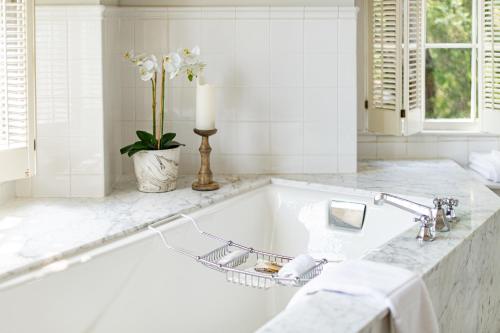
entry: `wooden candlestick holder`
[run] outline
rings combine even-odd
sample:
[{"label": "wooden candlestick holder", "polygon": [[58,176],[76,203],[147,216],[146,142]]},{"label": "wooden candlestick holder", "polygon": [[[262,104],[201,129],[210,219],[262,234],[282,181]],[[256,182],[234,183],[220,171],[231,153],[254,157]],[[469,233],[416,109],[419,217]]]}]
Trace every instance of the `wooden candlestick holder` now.
[{"label": "wooden candlestick holder", "polygon": [[198,173],[198,180],[192,184],[192,189],[199,191],[211,191],[219,189],[219,184],[213,180],[213,176],[212,172],[210,168],[210,154],[212,150],[209,144],[209,137],[217,133],[217,129],[208,130],[204,130],[194,129],[194,132],[202,137],[202,141],[200,146],[199,151],[201,155],[201,165],[200,169]]}]

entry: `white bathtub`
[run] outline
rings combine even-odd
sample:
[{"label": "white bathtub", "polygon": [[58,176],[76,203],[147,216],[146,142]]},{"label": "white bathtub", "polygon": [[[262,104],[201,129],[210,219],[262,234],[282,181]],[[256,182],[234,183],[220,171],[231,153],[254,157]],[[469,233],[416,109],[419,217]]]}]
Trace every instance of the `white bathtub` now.
[{"label": "white bathtub", "polygon": [[[58,271],[50,274],[33,273],[39,277],[23,283],[13,282],[0,290],[0,332],[10,333],[39,332],[55,333],[90,332],[108,333],[145,332],[252,332],[282,310],[296,289],[283,287],[262,290],[243,287],[227,283],[223,274],[208,269],[189,258],[181,256],[163,247],[157,235],[148,230],[76,257],[52,265],[43,272]],[[264,187],[190,214],[198,220],[201,227],[210,232],[255,248],[283,254],[295,255],[308,252],[319,258],[335,259],[358,258],[413,226],[412,215],[389,206],[373,206],[373,193],[336,188],[332,192],[274,185]],[[360,202],[368,205],[366,220],[362,231],[343,231],[328,225],[327,206],[330,199]],[[214,245],[201,240],[186,219],[178,219],[158,227],[170,242],[201,254]]]}]

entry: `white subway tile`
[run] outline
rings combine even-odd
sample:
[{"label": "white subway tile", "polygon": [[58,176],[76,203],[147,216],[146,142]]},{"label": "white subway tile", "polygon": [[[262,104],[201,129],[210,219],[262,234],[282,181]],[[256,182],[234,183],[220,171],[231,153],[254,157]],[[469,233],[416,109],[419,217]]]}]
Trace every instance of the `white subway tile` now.
[{"label": "white subway tile", "polygon": [[334,124],[337,124],[337,111],[338,107],[337,94],[337,89],[332,87],[326,88],[304,88],[304,117],[305,121],[321,121]]},{"label": "white subway tile", "polygon": [[70,173],[70,161],[69,138],[48,137],[39,137],[37,140],[37,171],[44,174],[57,175],[66,175]]},{"label": "white subway tile", "polygon": [[203,57],[205,57],[207,53],[226,54],[233,54],[235,50],[235,21],[232,19],[217,19],[215,20],[205,20],[201,21],[201,43],[200,45]]},{"label": "white subway tile", "polygon": [[237,141],[237,150],[232,153],[241,154],[269,154],[270,150],[269,123],[245,123],[243,122],[238,124]]},{"label": "white subway tile", "polygon": [[304,64],[304,86],[309,87],[336,87],[338,83],[337,55],[333,54],[306,54]]},{"label": "white subway tile", "polygon": [[279,174],[292,174],[303,173],[304,168],[303,167],[303,158],[301,154],[296,156],[272,156],[271,161],[271,172]]},{"label": "white subway tile", "polygon": [[124,120],[135,120],[135,105],[136,107],[135,100],[135,89],[130,87],[122,87],[121,90],[122,90],[121,97],[121,119]]},{"label": "white subway tile", "polygon": [[338,159],[338,172],[341,173],[356,173],[357,169],[357,155],[355,152],[354,154],[350,154],[346,155],[339,154]]},{"label": "white subway tile", "polygon": [[191,48],[198,45],[199,46],[201,42],[201,25],[200,20],[187,19],[185,20],[173,20],[169,21],[169,42],[168,49],[172,51],[176,50],[180,48]]},{"label": "white subway tile", "polygon": [[377,159],[395,159],[406,158],[406,142],[377,142]]},{"label": "white subway tile", "polygon": [[327,174],[334,173],[338,172],[338,159],[336,155],[304,155],[304,173],[321,174]]},{"label": "white subway tile", "polygon": [[101,61],[97,59],[88,59],[86,60],[75,60],[69,62],[69,88],[70,98],[102,98],[102,68]]},{"label": "white subway tile", "polygon": [[269,25],[269,21],[259,20],[236,20],[236,50],[237,54],[245,54],[260,55],[260,56],[269,54],[270,42]]},{"label": "white subway tile", "polygon": [[275,57],[283,57],[283,55],[303,54],[303,22],[300,20],[271,20],[270,25],[270,43],[271,55]]},{"label": "white subway tile", "polygon": [[235,103],[237,118],[240,121],[268,121],[270,116],[269,107],[269,88],[252,88],[247,88],[235,89]]},{"label": "white subway tile", "polygon": [[97,20],[82,21],[82,20],[68,21],[68,53],[69,59],[96,59],[100,60],[102,55],[102,43],[100,42],[102,34],[101,29],[101,22]]},{"label": "white subway tile", "polygon": [[135,120],[141,121],[148,120],[152,120],[153,116],[152,115],[152,93],[151,88],[141,87],[135,88]]},{"label": "white subway tile", "polygon": [[469,155],[467,142],[464,140],[462,141],[440,141],[438,144],[437,153],[440,158],[444,158],[451,159],[463,166],[466,166],[468,163],[468,155]]},{"label": "white subway tile", "polygon": [[356,119],[357,115],[356,100],[356,91],[351,88],[339,88],[338,95],[339,95],[338,112],[338,120],[339,154],[344,155],[351,155],[356,153],[357,145],[357,124]]},{"label": "white subway tile", "polygon": [[303,117],[303,92],[302,88],[284,87],[271,87],[270,94],[271,121],[302,121]]},{"label": "white subway tile", "polygon": [[91,99],[83,98],[81,99],[75,99],[70,102],[70,136],[74,137],[79,136],[86,136],[103,137],[103,107],[101,99]]},{"label": "white subway tile", "polygon": [[407,142],[407,158],[427,158],[429,159],[437,157],[438,149],[437,142]]},{"label": "white subway tile", "polygon": [[70,197],[101,197],[105,195],[104,179],[104,175],[72,175],[70,179],[70,186],[71,190]]},{"label": "white subway tile", "polygon": [[338,21],[335,19],[331,19],[327,20],[304,20],[304,53],[338,53]]},{"label": "white subway tile", "polygon": [[376,159],[377,157],[377,144],[374,142],[358,142],[357,146],[357,150],[359,159]]},{"label": "white subway tile", "polygon": [[303,150],[303,123],[271,123],[271,154],[276,155],[297,155],[302,154]]},{"label": "white subway tile", "polygon": [[270,58],[266,55],[246,53],[248,54],[238,53],[236,57],[236,86],[250,86],[259,87],[268,86],[270,82],[270,73],[269,69],[270,63]]},{"label": "white subway tile", "polygon": [[236,120],[237,108],[238,101],[239,95],[238,93],[239,89],[230,87],[216,87],[215,90],[216,119],[216,124],[221,121],[232,121]]},{"label": "white subway tile", "polygon": [[352,54],[355,52],[356,48],[357,37],[356,33],[357,27],[357,23],[355,19],[339,19],[338,24],[338,53],[347,53]]},{"label": "white subway tile", "polygon": [[349,87],[351,91],[355,91],[354,87],[356,84],[356,55],[353,53],[349,54],[340,54],[338,60],[338,71],[339,69],[338,78],[338,86],[343,87]]},{"label": "white subway tile", "polygon": [[102,140],[97,137],[93,136],[91,137],[74,137],[70,139],[70,155],[71,175],[94,174],[104,175],[103,151]]},{"label": "white subway tile", "polygon": [[304,125],[304,154],[329,155],[336,155],[338,151],[337,143],[338,145],[337,127],[331,124],[323,122],[305,122]]},{"label": "white subway tile", "polygon": [[270,70],[270,74],[271,86],[287,86],[298,87],[303,85],[303,79],[304,75],[303,66],[303,55],[289,55],[285,57],[281,56],[277,56],[271,57]]},{"label": "white subway tile", "polygon": [[[141,53],[166,53],[168,50],[168,26],[166,20],[150,19],[145,20],[136,20],[134,27],[134,48],[136,52]],[[188,44],[183,47],[190,47]]]},{"label": "white subway tile", "polygon": [[59,175],[45,174],[38,171],[36,176],[33,177],[32,184],[33,188],[32,192],[34,197],[68,197],[70,194],[70,175]]},{"label": "white subway tile", "polygon": [[235,83],[235,57],[231,54],[202,54],[202,58],[205,63],[208,64],[204,72],[204,77],[206,80],[206,82],[212,85],[219,86],[232,87]]}]

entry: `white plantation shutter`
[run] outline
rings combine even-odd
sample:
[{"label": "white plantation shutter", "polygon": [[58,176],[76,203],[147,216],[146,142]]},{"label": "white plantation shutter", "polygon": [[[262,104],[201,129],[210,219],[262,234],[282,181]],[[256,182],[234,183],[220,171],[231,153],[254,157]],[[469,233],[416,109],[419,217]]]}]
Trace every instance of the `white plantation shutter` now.
[{"label": "white plantation shutter", "polygon": [[405,118],[403,124],[403,133],[406,135],[414,134],[422,131],[424,118],[423,101],[423,79],[424,75],[423,70],[424,49],[423,44],[423,20],[424,16],[423,7],[423,0],[407,0],[406,2],[404,18],[405,30],[404,66],[403,75],[404,83],[403,96],[405,114]]},{"label": "white plantation shutter", "polygon": [[423,13],[422,0],[372,0],[371,4],[369,28],[370,43],[368,119],[368,129],[372,132],[393,135],[408,135],[421,131],[423,122],[422,91]]},{"label": "white plantation shutter", "polygon": [[33,0],[0,0],[0,181],[12,180],[30,176],[33,172],[33,128],[34,106],[34,77],[33,20]]},{"label": "white plantation shutter", "polygon": [[487,132],[500,133],[500,0],[483,0],[481,3],[481,22],[482,24],[480,32],[480,68],[479,73],[480,85],[480,104],[482,112],[481,116],[482,124],[482,130]]}]

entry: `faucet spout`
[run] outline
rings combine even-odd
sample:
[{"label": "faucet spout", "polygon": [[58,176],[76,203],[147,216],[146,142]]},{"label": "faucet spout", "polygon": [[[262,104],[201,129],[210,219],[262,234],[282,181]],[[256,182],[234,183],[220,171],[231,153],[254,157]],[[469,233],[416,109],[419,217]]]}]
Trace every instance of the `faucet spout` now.
[{"label": "faucet spout", "polygon": [[432,208],[419,203],[390,194],[386,193],[377,193],[374,198],[374,204],[380,206],[386,203],[396,207],[407,211],[418,216],[426,215],[433,219]]}]

